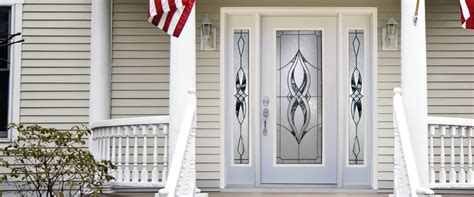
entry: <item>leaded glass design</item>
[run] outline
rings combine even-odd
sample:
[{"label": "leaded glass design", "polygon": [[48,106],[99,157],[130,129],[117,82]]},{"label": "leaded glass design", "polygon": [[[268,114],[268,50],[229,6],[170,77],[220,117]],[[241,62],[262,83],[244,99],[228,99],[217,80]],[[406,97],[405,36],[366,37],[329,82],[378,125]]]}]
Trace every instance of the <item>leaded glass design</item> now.
[{"label": "leaded glass design", "polygon": [[364,58],[364,30],[353,30],[349,32],[349,56],[350,90],[349,99],[350,112],[349,135],[349,165],[364,165],[364,127],[363,104],[363,80]]},{"label": "leaded glass design", "polygon": [[235,109],[234,116],[235,120],[233,122],[234,126],[233,139],[233,143],[234,155],[233,153],[234,164],[249,164],[249,122],[248,118],[249,100],[248,101],[249,93],[249,47],[249,30],[234,30],[233,49],[233,65],[235,78],[234,79],[235,86],[234,91],[234,101]]},{"label": "leaded glass design", "polygon": [[322,164],[322,141],[323,137],[322,122],[322,31],[299,31],[285,30],[283,31],[277,31],[277,65],[276,69],[277,79],[277,131],[276,140],[277,151],[276,160],[277,164]]}]

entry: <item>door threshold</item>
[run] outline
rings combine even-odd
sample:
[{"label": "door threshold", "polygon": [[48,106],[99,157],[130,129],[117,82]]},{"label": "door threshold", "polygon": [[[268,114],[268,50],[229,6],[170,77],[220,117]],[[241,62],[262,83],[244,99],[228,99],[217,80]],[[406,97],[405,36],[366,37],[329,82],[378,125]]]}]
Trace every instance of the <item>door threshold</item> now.
[{"label": "door threshold", "polygon": [[377,191],[371,188],[359,186],[353,186],[342,188],[335,185],[277,185],[273,184],[269,185],[266,184],[259,187],[241,187],[243,186],[235,187],[230,187],[219,190],[222,192],[244,192],[259,193],[263,192],[268,193],[295,193],[293,192],[300,193],[377,193]]}]

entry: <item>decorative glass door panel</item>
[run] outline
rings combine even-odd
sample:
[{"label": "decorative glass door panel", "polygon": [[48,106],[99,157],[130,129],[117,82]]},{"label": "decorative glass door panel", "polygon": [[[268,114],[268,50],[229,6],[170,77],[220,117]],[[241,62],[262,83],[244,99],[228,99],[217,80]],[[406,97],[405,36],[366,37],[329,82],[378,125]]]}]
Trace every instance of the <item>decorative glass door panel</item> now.
[{"label": "decorative glass door panel", "polygon": [[322,138],[323,134],[322,127],[322,53],[322,31],[318,30],[282,30],[276,32],[276,55],[277,93],[276,97],[277,105],[277,126],[276,131],[277,145],[277,153],[276,158],[277,164],[322,164]]},{"label": "decorative glass door panel", "polygon": [[297,184],[336,184],[337,160],[337,78],[336,17],[289,17],[269,16],[262,18],[262,27],[261,44],[262,48],[261,65],[261,102],[262,113],[261,148],[261,183],[266,184],[292,183]]},{"label": "decorative glass door panel", "polygon": [[249,164],[249,122],[248,118],[249,100],[249,51],[249,30],[239,29],[241,30],[234,30],[234,40],[233,44],[234,48],[234,65],[235,85],[234,96],[235,114],[233,140],[233,154],[234,164]]}]

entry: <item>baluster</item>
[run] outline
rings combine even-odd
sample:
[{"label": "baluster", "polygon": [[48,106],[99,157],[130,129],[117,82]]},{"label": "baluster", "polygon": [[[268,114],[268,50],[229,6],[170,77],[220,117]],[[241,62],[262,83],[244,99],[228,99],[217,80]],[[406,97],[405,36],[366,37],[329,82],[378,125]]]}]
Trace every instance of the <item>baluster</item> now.
[{"label": "baluster", "polygon": [[168,124],[163,124],[163,128],[164,140],[165,141],[164,144],[163,168],[162,175],[162,182],[166,183],[167,178],[168,174],[169,155],[169,137]]},{"label": "baluster", "polygon": [[459,183],[465,183],[466,181],[464,165],[464,138],[466,134],[465,127],[460,127],[461,131],[460,136],[461,136],[460,145],[460,164],[459,179]]},{"label": "baluster", "polygon": [[450,165],[450,183],[456,183],[456,179],[457,175],[455,169],[455,138],[457,131],[457,127],[455,126],[450,126],[451,142],[451,149],[450,160],[451,158]]},{"label": "baluster", "polygon": [[112,128],[108,127],[107,129],[106,127],[106,139],[105,137],[106,141],[106,160],[110,161],[111,159],[111,144],[112,132]]},{"label": "baluster", "polygon": [[138,133],[139,127],[137,126],[133,126],[134,144],[134,153],[133,157],[134,165],[132,173],[132,182],[138,182],[139,180],[138,162]]},{"label": "baluster", "polygon": [[430,183],[435,183],[436,177],[435,178],[434,160],[434,144],[435,126],[433,125],[429,125],[430,137],[429,148],[430,146],[430,158],[429,162],[430,176]]},{"label": "baluster", "polygon": [[100,151],[101,149],[100,156],[101,154],[100,159],[100,160],[104,160],[106,157],[106,153],[105,155],[106,150],[105,149],[106,146],[105,141],[106,143],[105,138],[105,134],[106,136],[105,131],[106,131],[105,128],[101,128],[100,132],[101,134],[100,140],[101,142],[101,146]]},{"label": "baluster", "polygon": [[445,151],[444,142],[444,138],[446,134],[446,126],[442,125],[440,125],[440,129],[441,145],[440,149],[441,153],[440,158],[440,170],[439,179],[440,183],[446,183],[446,179],[445,162]]},{"label": "baluster", "polygon": [[472,137],[474,137],[474,131],[473,127],[471,127],[469,128],[468,145],[468,174],[467,172],[468,178],[468,183],[473,183],[474,181],[474,175],[472,171],[472,161],[473,163],[472,156]]},{"label": "baluster", "polygon": [[107,160],[107,148],[108,150],[107,146],[108,136],[107,137],[108,133],[107,135],[108,130],[107,128],[103,128],[102,131],[103,135],[102,136],[102,142],[103,140],[102,145],[103,145],[102,150],[103,154],[102,152],[102,160]]},{"label": "baluster", "polygon": [[148,178],[147,161],[147,139],[148,125],[142,125],[142,133],[144,142],[143,143],[143,148],[142,163],[141,180],[141,182],[148,182]]},{"label": "baluster", "polygon": [[123,181],[122,161],[122,127],[117,127],[118,143],[118,147],[117,162],[117,168],[116,172],[117,178],[116,176],[116,181],[121,182]]},{"label": "baluster", "polygon": [[152,181],[153,183],[157,183],[159,178],[159,175],[157,167],[158,165],[157,161],[158,159],[158,144],[157,139],[158,141],[157,135],[159,127],[158,125],[153,125],[152,136],[153,134],[153,164],[152,177]]},{"label": "baluster", "polygon": [[126,126],[125,129],[126,142],[125,153],[125,161],[124,178],[124,182],[130,182],[130,170],[129,166],[130,148],[130,127],[128,126]]},{"label": "baluster", "polygon": [[96,128],[97,137],[96,135],[97,143],[97,158],[95,158],[99,161],[102,160],[102,128],[98,128],[97,130]]},{"label": "baluster", "polygon": [[96,129],[91,129],[91,133],[90,137],[88,141],[89,150],[94,157],[94,159],[97,159],[96,148],[97,141],[96,134]]},{"label": "baluster", "polygon": [[97,128],[93,130],[93,137],[94,157],[97,160],[99,160],[100,147],[99,134],[99,129]]},{"label": "baluster", "polygon": [[[114,165],[118,164],[116,162],[116,144],[115,139],[117,135],[117,127],[113,127],[111,131],[112,144],[111,157],[111,161]],[[110,173],[116,180],[116,171],[115,171],[112,169],[110,169]]]}]

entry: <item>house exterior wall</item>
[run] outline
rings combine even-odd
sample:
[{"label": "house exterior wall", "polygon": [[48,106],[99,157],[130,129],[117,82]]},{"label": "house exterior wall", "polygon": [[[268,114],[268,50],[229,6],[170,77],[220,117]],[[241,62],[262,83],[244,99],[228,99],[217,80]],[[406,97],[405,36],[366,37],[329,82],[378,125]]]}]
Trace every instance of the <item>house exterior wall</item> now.
[{"label": "house exterior wall", "polygon": [[23,9],[23,36],[25,40],[22,53],[20,122],[24,124],[39,124],[49,127],[55,127],[66,130],[76,124],[88,124],[89,98],[90,30],[90,15],[91,11],[90,0],[70,0],[66,1],[54,0],[26,0]]},{"label": "house exterior wall", "polygon": [[[26,124],[38,123],[42,125],[67,129],[74,125],[88,123],[89,103],[90,13],[90,0],[26,0],[24,5],[23,24],[24,40],[22,58],[20,122]],[[147,0],[113,0],[112,39],[112,118],[118,118],[168,114],[169,66],[169,38],[146,21]],[[430,115],[474,118],[474,31],[461,30],[459,22],[459,7],[456,1],[446,0],[429,0],[427,7],[428,91],[428,108]],[[207,13],[215,25],[219,28],[220,7],[288,6],[335,7],[378,7],[379,64],[378,71],[378,103],[376,140],[377,150],[376,156],[377,180],[379,191],[391,190],[393,183],[392,95],[392,89],[400,84],[400,51],[381,51],[381,29],[391,15],[400,20],[400,2],[396,0],[325,0],[321,1],[305,0],[292,1],[276,0],[199,0],[197,4],[197,28]],[[220,178],[220,146],[219,73],[219,51],[201,51],[197,50],[197,86],[198,108],[197,155],[198,186],[205,190],[218,189]],[[199,31],[197,31],[197,44],[199,44]]]}]

